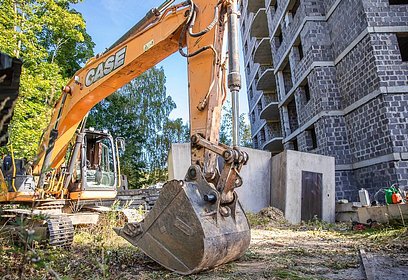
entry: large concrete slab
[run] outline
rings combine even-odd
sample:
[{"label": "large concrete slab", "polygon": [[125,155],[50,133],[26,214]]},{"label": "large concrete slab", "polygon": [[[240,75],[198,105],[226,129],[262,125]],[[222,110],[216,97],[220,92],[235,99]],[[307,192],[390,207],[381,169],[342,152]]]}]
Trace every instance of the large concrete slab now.
[{"label": "large concrete slab", "polygon": [[174,179],[179,180],[183,180],[191,164],[191,152],[190,143],[178,143],[176,144],[172,144],[169,152],[168,161],[168,171],[169,181]]},{"label": "large concrete slab", "polygon": [[322,221],[335,222],[335,159],[331,157],[288,150],[272,158],[272,179],[271,202],[272,206],[279,208],[285,213],[285,218],[291,223],[296,224],[301,222],[302,196],[302,171],[305,171],[322,174]]},{"label": "large concrete slab", "polygon": [[[271,164],[271,152],[256,150],[248,148],[242,148],[242,150],[248,153],[249,157],[248,164],[243,167],[241,171],[241,175],[243,179],[243,185],[239,188],[236,189],[240,201],[245,211],[250,212],[258,212],[263,208],[270,206],[270,200]],[[190,165],[191,158],[190,151],[190,144],[172,144],[168,162],[169,175],[169,179],[176,179],[180,180],[184,179],[186,173]]]},{"label": "large concrete slab", "polygon": [[372,219],[370,220],[376,221],[380,223],[389,223],[393,221],[398,221],[408,223],[408,204],[391,204],[391,205],[364,207],[358,208],[358,216],[359,222],[363,223],[367,223],[367,220]]}]

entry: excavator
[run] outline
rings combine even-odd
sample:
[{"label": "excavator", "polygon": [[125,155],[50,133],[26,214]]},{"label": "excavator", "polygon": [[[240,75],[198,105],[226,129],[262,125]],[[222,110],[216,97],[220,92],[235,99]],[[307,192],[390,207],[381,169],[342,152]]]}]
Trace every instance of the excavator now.
[{"label": "excavator", "polygon": [[[171,180],[164,185],[154,206],[141,222],[128,222],[121,228],[114,229],[117,233],[167,269],[186,275],[200,272],[237,259],[245,252],[250,242],[250,227],[235,190],[244,183],[239,171],[248,162],[248,155],[239,149],[238,128],[238,93],[241,87],[239,64],[237,0],[189,0],[178,3],[173,0],[167,0],[160,6],[151,10],[125,34],[104,52],[89,60],[62,89],[62,94],[54,108],[50,123],[43,136],[36,159],[29,168],[22,162],[5,158],[2,165],[0,201],[4,203],[30,203],[43,212],[62,209],[62,213],[50,216],[46,222],[48,238],[56,244],[68,245],[72,240],[72,224],[65,214],[65,209],[79,208],[88,202],[114,198],[120,181],[118,150],[124,145],[121,139],[114,141],[108,133],[85,129],[86,114],[99,102],[173,53],[179,52],[188,62],[189,105],[191,137],[191,164],[183,180]],[[233,147],[219,143],[219,135],[221,108],[229,88],[233,109]],[[223,159],[222,167],[218,166],[219,158]]]}]

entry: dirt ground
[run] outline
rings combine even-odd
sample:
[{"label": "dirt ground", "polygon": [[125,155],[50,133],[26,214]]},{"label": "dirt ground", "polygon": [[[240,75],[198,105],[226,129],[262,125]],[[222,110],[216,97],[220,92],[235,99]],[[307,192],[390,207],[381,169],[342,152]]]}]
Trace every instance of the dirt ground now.
[{"label": "dirt ground", "polygon": [[195,275],[182,277],[164,269],[151,260],[136,248],[114,234],[109,223],[90,228],[77,229],[73,248],[68,251],[51,248],[24,248],[9,244],[6,236],[0,235],[1,249],[0,254],[0,279],[366,279],[361,260],[359,250],[363,249],[370,255],[370,263],[374,269],[375,279],[408,279],[408,234],[407,227],[383,225],[378,228],[352,232],[350,224],[328,224],[317,221],[295,226],[287,225],[279,212],[272,209],[268,209],[259,215],[248,215],[252,226],[252,239],[250,247],[240,260]]}]

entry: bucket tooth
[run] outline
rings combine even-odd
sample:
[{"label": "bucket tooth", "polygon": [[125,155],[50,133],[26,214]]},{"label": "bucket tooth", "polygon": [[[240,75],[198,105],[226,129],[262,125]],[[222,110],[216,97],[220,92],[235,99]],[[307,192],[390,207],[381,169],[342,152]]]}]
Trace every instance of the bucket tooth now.
[{"label": "bucket tooth", "polygon": [[219,195],[210,185],[206,184],[173,180],[165,184],[155,205],[142,222],[138,223],[128,223],[123,228],[115,230],[118,234],[140,249],[151,258],[168,269],[184,275],[195,273],[232,261],[240,257],[248,247],[250,242],[250,228],[244,212],[235,194],[235,201],[230,208],[235,210],[235,215],[222,216],[219,210],[219,202],[210,201],[203,199],[206,194],[216,194],[218,199]]}]

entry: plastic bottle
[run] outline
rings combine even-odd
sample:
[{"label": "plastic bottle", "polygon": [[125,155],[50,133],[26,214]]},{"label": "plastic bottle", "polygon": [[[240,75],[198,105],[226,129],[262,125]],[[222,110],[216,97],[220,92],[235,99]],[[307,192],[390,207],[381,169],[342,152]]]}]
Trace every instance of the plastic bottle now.
[{"label": "plastic bottle", "polygon": [[402,198],[400,194],[401,193],[395,192],[392,195],[392,202],[393,204],[397,204],[402,203]]},{"label": "plastic bottle", "polygon": [[388,188],[384,190],[385,194],[385,198],[386,204],[393,204],[392,195],[393,197],[393,190],[392,188]]}]

